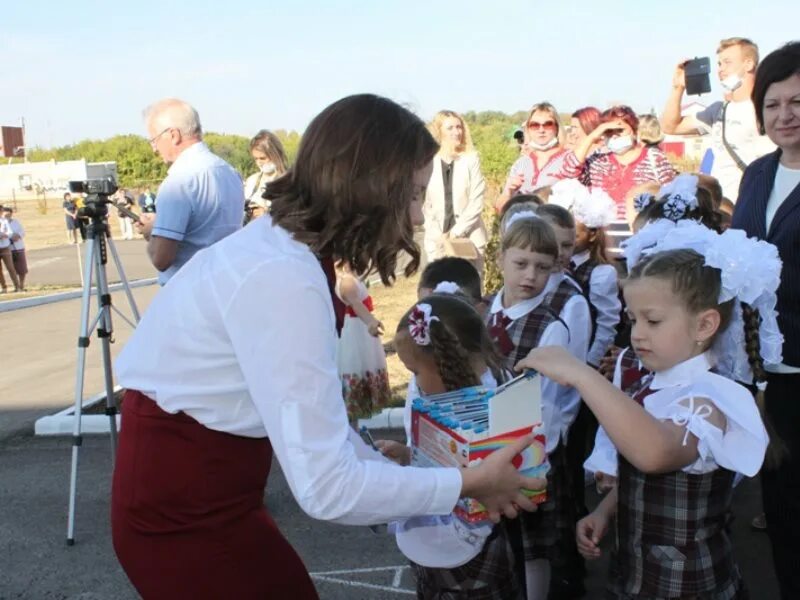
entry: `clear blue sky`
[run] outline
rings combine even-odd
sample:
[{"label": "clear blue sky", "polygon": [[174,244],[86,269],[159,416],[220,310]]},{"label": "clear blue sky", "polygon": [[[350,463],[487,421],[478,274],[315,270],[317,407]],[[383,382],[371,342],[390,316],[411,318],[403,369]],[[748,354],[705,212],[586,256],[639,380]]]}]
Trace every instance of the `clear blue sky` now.
[{"label": "clear blue sky", "polygon": [[[642,111],[661,107],[668,93],[673,65],[682,57],[713,55],[719,38],[739,35],[753,38],[764,54],[800,35],[800,4],[796,0],[590,1],[565,0],[533,1],[338,0],[274,1],[143,0],[109,2],[24,0],[3,2],[0,12],[0,124],[17,124],[24,115],[28,128],[28,144],[48,147],[121,133],[143,133],[141,111],[149,102],[164,96],[182,97],[198,107],[205,129],[249,136],[261,128],[303,129],[312,117],[329,103],[347,94],[369,91],[387,95],[427,118],[440,109],[517,111],[547,98],[564,113],[589,103],[602,107],[621,100]],[[717,81],[709,98],[719,96]]]}]

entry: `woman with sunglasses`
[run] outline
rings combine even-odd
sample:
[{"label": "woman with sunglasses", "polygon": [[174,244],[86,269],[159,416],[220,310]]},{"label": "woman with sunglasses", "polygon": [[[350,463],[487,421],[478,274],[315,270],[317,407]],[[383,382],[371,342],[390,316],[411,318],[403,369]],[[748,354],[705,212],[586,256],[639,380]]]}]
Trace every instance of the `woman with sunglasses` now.
[{"label": "woman with sunglasses", "polygon": [[528,194],[539,188],[551,185],[561,179],[574,176],[567,174],[566,158],[571,154],[561,143],[559,136],[559,121],[558,112],[552,104],[544,102],[533,106],[526,121],[524,135],[524,143],[521,156],[512,166],[503,191],[494,205],[498,213],[513,195],[520,194]]},{"label": "woman with sunglasses", "polygon": [[[645,145],[638,140],[638,130],[639,120],[635,112],[628,106],[615,106],[602,113],[599,125],[579,143],[566,160],[567,176],[580,178],[583,183],[591,187],[598,187],[608,193],[615,201],[617,208],[617,217],[621,220],[626,219],[626,196],[631,189],[647,182],[666,183],[676,176],[677,172],[665,155],[658,147]],[[590,152],[596,145],[605,142],[605,151]]]}]

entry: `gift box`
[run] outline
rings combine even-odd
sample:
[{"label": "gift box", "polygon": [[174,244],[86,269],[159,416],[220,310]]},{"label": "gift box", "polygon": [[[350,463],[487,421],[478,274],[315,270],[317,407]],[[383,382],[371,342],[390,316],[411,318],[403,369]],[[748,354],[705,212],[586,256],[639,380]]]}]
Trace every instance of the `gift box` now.
[{"label": "gift box", "polygon": [[[493,452],[531,432],[535,433],[535,441],[513,459],[513,463],[522,474],[533,477],[545,477],[549,467],[545,450],[546,446],[541,409],[541,376],[534,372],[529,372],[493,390],[481,387],[474,387],[417,399],[412,404],[412,465],[422,467],[466,467],[477,464]],[[488,519],[485,508],[474,499],[462,498],[453,513],[467,523],[478,523]],[[537,504],[546,500],[546,490],[523,492]]]}]

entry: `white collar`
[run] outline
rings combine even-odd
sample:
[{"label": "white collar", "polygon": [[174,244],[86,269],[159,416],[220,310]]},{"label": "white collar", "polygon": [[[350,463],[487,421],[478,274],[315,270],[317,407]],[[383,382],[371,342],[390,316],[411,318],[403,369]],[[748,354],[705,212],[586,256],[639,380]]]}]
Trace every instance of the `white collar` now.
[{"label": "white collar", "polygon": [[191,160],[193,155],[201,152],[208,151],[206,144],[201,140],[185,149],[170,166],[168,170],[168,174],[172,172],[173,169],[182,162],[187,162]]},{"label": "white collar", "polygon": [[666,370],[655,373],[649,388],[654,390],[688,384],[695,380],[697,376],[710,370],[714,365],[710,352],[706,352],[678,364]]},{"label": "white collar", "polygon": [[490,308],[490,314],[495,314],[501,312],[513,321],[525,316],[540,305],[544,297],[549,291],[547,287],[538,295],[534,297],[517,303],[507,308],[503,308],[502,301],[503,293],[505,288],[503,287],[496,295]]},{"label": "white collar", "polygon": [[573,255],[571,261],[574,267],[578,267],[588,261],[590,257],[590,253],[589,249],[584,251]]}]

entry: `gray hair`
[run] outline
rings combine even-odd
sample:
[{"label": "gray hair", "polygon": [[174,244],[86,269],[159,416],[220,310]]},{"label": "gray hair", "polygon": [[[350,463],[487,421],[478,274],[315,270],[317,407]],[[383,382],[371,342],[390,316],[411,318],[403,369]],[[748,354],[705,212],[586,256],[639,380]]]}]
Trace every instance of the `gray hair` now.
[{"label": "gray hair", "polygon": [[146,108],[143,112],[144,119],[146,124],[152,123],[156,125],[155,129],[174,128],[180,131],[183,136],[190,137],[202,138],[202,128],[198,112],[190,105],[184,101],[173,98],[167,98],[158,101]]}]

